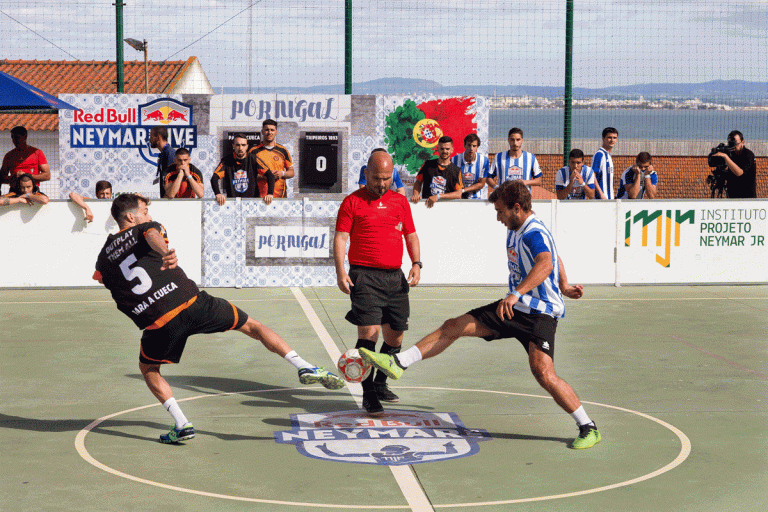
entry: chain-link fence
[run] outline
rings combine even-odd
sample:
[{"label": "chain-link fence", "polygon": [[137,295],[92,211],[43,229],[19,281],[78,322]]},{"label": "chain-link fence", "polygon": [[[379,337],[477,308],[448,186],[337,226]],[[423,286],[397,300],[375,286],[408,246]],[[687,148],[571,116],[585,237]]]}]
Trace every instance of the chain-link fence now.
[{"label": "chain-link fence", "polygon": [[[352,94],[434,93],[439,96],[473,95],[490,97],[489,139],[491,152],[506,150],[507,131],[514,125],[524,129],[527,149],[543,154],[562,155],[566,56],[566,1],[546,0],[524,4],[491,0],[436,2],[409,0],[224,1],[180,0],[169,5],[139,0],[123,3],[121,20],[112,1],[55,2],[26,0],[0,2],[1,60],[44,60],[115,61],[118,24],[124,37],[147,42],[148,61],[183,61],[196,55],[215,93],[262,93],[267,92],[344,94],[346,68],[350,65]],[[733,129],[739,129],[757,156],[768,156],[768,4],[761,0],[712,2],[631,0],[575,0],[573,6],[572,146],[593,154],[604,126],[615,126],[621,135],[616,154],[633,156],[644,149],[658,155],[703,156]],[[143,54],[121,42],[125,61],[143,60]]]}]

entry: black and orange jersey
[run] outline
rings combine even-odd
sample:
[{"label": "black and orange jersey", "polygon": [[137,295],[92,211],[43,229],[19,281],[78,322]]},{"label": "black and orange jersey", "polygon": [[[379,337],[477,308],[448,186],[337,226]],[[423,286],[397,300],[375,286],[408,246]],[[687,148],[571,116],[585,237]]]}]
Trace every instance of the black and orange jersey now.
[{"label": "black and orange jersey", "polygon": [[415,179],[422,182],[422,198],[426,199],[434,195],[457,191],[463,188],[462,176],[459,167],[452,163],[445,166],[440,166],[437,159],[425,161]]},{"label": "black and orange jersey", "polygon": [[265,175],[263,180],[266,185],[263,193],[257,185],[257,163],[255,155],[248,153],[244,159],[240,160],[229,154],[222,159],[212,175],[210,183],[215,195],[222,194],[228,197],[262,197],[268,193],[273,195],[275,178],[270,171],[269,176]]},{"label": "black and orange jersey", "polygon": [[99,280],[110,291],[118,309],[125,314],[141,329],[165,323],[191,303],[199,292],[196,284],[178,267],[171,269],[160,270],[163,264],[162,256],[151,248],[146,238],[149,231],[156,230],[167,240],[166,232],[163,226],[156,222],[148,222],[131,227],[109,236],[97,259],[94,279]]},{"label": "black and orange jersey", "polygon": [[[183,180],[175,198],[195,198],[197,197],[191,187],[187,185],[186,180]],[[169,167],[165,176],[164,187],[175,181],[180,171],[177,170],[176,164],[174,164]],[[203,176],[201,171],[190,163],[189,167],[191,176],[197,183],[202,184],[203,182]]]},{"label": "black and orange jersey", "polygon": [[[269,149],[261,144],[250,149],[249,154],[254,155],[256,159],[257,173],[257,183],[262,197],[266,194],[267,188],[267,182],[265,176],[267,171],[276,171],[289,169],[293,164],[289,151],[283,146],[277,143]],[[281,178],[275,182],[274,198],[279,198],[286,197],[286,180]]]}]

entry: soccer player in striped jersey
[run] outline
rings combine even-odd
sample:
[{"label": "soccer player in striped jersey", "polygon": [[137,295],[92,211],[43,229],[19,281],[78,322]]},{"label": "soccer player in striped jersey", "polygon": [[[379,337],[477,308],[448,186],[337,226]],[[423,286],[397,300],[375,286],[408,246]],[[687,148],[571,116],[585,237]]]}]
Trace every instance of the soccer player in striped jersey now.
[{"label": "soccer player in striped jersey", "polygon": [[506,338],[517,338],[527,352],[531,371],[539,384],[553,397],[557,404],[572,416],[579,428],[579,435],[569,446],[575,449],[591,448],[602,439],[592,419],[588,416],[574,390],[555,373],[553,361],[556,328],[565,311],[563,296],[578,300],[583,294],[582,286],[569,284],[551,233],[531,209],[531,194],[520,180],[502,183],[488,198],[497,211],[497,219],[507,227],[507,249],[509,272],[509,292],[505,298],[472,310],[457,318],[449,319],[439,328],[405,351],[398,354],[383,354],[360,348],[363,359],[396,380],[401,376],[405,368],[421,360],[438,355],[460,337],[480,337],[490,341]]},{"label": "soccer player in striped jersey", "polygon": [[592,168],[595,178],[596,190],[595,197],[598,199],[615,199],[614,184],[614,169],[611,152],[617,141],[618,137],[618,131],[612,127],[606,127],[602,133],[602,145],[593,156],[592,161]]},{"label": "soccer player in striped jersey", "polygon": [[583,164],[584,154],[582,150],[573,148],[569,154],[569,165],[565,166],[558,170],[556,177],[556,195],[559,200],[574,199],[594,199],[595,195],[595,188],[594,175],[591,168]]},{"label": "soccer player in striped jersey", "polygon": [[529,191],[533,185],[541,186],[543,179],[542,171],[534,154],[522,150],[523,140],[523,131],[516,127],[509,130],[508,137],[509,151],[496,154],[490,169],[488,182],[490,190],[509,180],[521,180],[527,187]]},{"label": "soccer player in striped jersey", "polygon": [[622,174],[620,178],[620,185],[617,197],[620,199],[655,199],[657,192],[658,176],[652,165],[652,158],[649,152],[642,152],[637,155],[635,165],[628,167]]},{"label": "soccer player in striped jersey", "polygon": [[460,169],[464,188],[462,199],[483,199],[482,195],[489,173],[489,161],[487,156],[478,154],[478,149],[481,141],[478,135],[474,133],[470,133],[464,137],[464,153],[454,155],[450,161]]}]

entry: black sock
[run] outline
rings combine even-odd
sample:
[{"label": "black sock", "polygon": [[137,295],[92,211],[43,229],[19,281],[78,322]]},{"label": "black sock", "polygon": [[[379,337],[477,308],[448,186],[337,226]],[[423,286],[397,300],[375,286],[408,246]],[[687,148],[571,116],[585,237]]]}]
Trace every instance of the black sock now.
[{"label": "black sock", "polygon": [[[398,346],[396,347],[386,344],[388,343],[383,343],[381,348],[379,352],[390,355],[394,355],[400,353],[402,347]],[[374,382],[379,383],[386,383],[387,375],[383,372],[378,370],[374,379]],[[395,358],[396,363],[398,358]]]},{"label": "black sock", "polygon": [[360,338],[362,339],[358,339],[355,348],[364,348],[373,352],[375,352],[375,350],[376,342],[370,340],[364,339]]},{"label": "black sock", "polygon": [[[355,348],[364,348],[373,352],[375,351],[376,342],[370,340],[364,339],[358,339]],[[364,392],[367,391],[373,390],[373,383],[374,375],[375,371],[372,370],[368,377],[361,382],[362,387]]]}]

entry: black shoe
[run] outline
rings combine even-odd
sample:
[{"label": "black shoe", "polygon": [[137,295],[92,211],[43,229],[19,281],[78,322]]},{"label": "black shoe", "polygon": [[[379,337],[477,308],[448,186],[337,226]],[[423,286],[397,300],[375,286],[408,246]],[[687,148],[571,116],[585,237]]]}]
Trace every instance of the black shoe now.
[{"label": "black shoe", "polygon": [[399,397],[390,390],[385,382],[374,382],[373,384],[376,395],[379,400],[385,402],[394,403],[399,402]]},{"label": "black shoe", "polygon": [[384,410],[378,398],[375,390],[368,390],[363,392],[363,407],[369,415],[376,416],[380,416],[384,414]]}]

